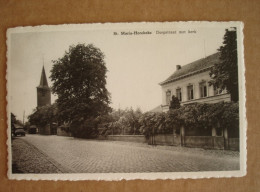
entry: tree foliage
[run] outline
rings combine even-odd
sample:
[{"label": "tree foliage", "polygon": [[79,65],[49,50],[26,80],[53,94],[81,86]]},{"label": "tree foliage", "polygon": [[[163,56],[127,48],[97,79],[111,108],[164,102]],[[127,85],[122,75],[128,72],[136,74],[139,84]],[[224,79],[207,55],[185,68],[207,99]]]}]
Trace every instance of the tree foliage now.
[{"label": "tree foliage", "polygon": [[168,131],[165,132],[170,133],[171,133],[171,131],[175,130],[181,127],[184,123],[182,118],[181,117],[181,110],[176,109],[174,110],[169,110],[166,115],[166,124]]},{"label": "tree foliage", "polygon": [[11,114],[11,124],[15,124],[17,121],[16,117],[12,112]]},{"label": "tree foliage", "polygon": [[85,120],[82,118],[77,121],[75,121],[75,120],[71,122],[69,130],[71,131],[74,136],[82,138],[95,138],[98,134],[98,122],[97,118],[91,117]]},{"label": "tree foliage", "polygon": [[[109,93],[106,88],[106,75],[107,69],[105,64],[103,51],[91,44],[87,45],[83,44],[78,44],[78,45],[70,47],[63,57],[52,62],[54,63],[50,77],[53,82],[52,92],[58,95],[57,101],[58,107],[58,117],[60,122],[70,122],[73,124],[77,124],[76,122],[85,122],[89,119],[94,119],[100,116],[105,115],[111,110],[109,106],[110,100]],[[78,127],[72,126],[75,129]],[[75,130],[76,133],[80,131]]]},{"label": "tree foliage", "polygon": [[57,121],[57,105],[55,104],[51,104],[53,105],[48,105],[40,107],[34,110],[34,112],[28,117],[30,124],[30,125],[34,125],[42,127],[48,124],[52,124],[52,123]]},{"label": "tree foliage", "polygon": [[239,98],[238,97],[238,69],[237,48],[237,39],[236,28],[231,28],[233,29],[226,29],[226,32],[224,36],[223,46],[221,46],[218,50],[220,53],[220,62],[215,64],[210,73],[210,75],[212,79],[209,83],[215,87],[216,88],[218,88],[222,90],[226,89],[231,95],[231,100],[235,102],[237,102]]},{"label": "tree foliage", "polygon": [[130,109],[121,110],[115,110],[109,114],[110,118],[106,118],[110,120],[110,121],[111,122],[107,121],[107,125],[105,130],[104,130],[103,134],[108,135],[108,134],[121,135],[123,134],[128,135],[137,135],[141,134],[140,130],[140,126],[139,119],[142,115],[142,111],[138,108],[135,110],[134,111],[131,107]]},{"label": "tree foliage", "polygon": [[176,109],[180,108],[180,103],[179,99],[175,96],[173,95],[171,100],[169,108],[171,109],[169,110]]},{"label": "tree foliage", "polygon": [[24,126],[22,122],[21,121],[17,119],[14,113],[11,113],[11,132],[13,133],[15,130],[14,124],[17,124],[23,127]]},{"label": "tree foliage", "polygon": [[221,103],[210,104],[202,103],[204,104],[194,103],[196,104],[182,106],[178,109],[170,110],[166,113],[146,113],[141,116],[139,120],[141,126],[141,130],[144,135],[148,138],[153,135],[158,134],[172,134],[174,129],[176,130],[183,126],[185,129],[192,130],[196,130],[196,134],[201,135],[206,135],[207,133],[211,133],[211,129],[214,128],[223,130],[223,128],[227,128],[232,138],[233,137],[238,137],[239,133],[239,108],[237,103],[230,102],[230,103],[221,102]]},{"label": "tree foliage", "polygon": [[162,123],[162,121],[158,121],[159,117],[159,114],[161,114],[161,118],[163,113],[160,113],[148,112],[146,113],[145,113],[140,117],[139,122],[141,125],[141,132],[147,137],[145,138],[149,138],[157,133],[158,129],[158,126],[160,126],[159,122]]},{"label": "tree foliage", "polygon": [[[214,128],[221,132],[225,128],[227,128],[231,137],[239,137],[239,108],[238,103],[230,102],[221,102],[219,103],[210,104],[204,103],[193,103],[195,104],[181,106],[180,108],[176,109],[169,110],[167,113],[163,112],[150,112],[142,113],[131,109],[121,110],[114,111],[105,118],[107,123],[106,122],[105,128],[102,133],[102,135],[120,135],[127,134],[125,135],[141,134],[145,135],[147,139],[158,134],[180,134],[180,128],[183,127],[187,130],[189,130],[189,133],[194,136],[204,136],[211,135],[212,128]],[[136,128],[135,134],[131,127],[136,121],[137,119],[139,124],[135,124]],[[132,113],[134,113],[135,118],[132,118]]]}]

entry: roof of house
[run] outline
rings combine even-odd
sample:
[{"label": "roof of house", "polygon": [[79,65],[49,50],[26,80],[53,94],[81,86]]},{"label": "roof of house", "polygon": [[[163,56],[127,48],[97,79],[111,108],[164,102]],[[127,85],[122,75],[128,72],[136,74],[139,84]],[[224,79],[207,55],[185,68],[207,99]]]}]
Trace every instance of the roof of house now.
[{"label": "roof of house", "polygon": [[216,53],[204,58],[200,59],[193,62],[185,65],[180,68],[181,69],[177,70],[169,77],[164,81],[159,84],[162,85],[163,85],[171,82],[185,77],[207,69],[211,68],[214,64],[219,62],[219,59],[220,53]]},{"label": "roof of house", "polygon": [[155,112],[153,113],[159,112],[163,112],[161,105],[158,106],[148,112]]}]

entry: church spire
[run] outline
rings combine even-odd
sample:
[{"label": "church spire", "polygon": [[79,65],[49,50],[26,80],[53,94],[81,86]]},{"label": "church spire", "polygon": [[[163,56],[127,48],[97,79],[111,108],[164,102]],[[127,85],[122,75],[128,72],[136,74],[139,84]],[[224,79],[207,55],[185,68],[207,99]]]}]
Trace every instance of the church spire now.
[{"label": "church spire", "polygon": [[41,107],[46,105],[50,105],[51,103],[51,90],[48,85],[48,81],[47,80],[45,70],[43,65],[41,76],[40,83],[40,84],[37,88],[37,107]]},{"label": "church spire", "polygon": [[40,83],[39,87],[48,87],[48,81],[47,80],[45,70],[43,65],[41,76]]}]

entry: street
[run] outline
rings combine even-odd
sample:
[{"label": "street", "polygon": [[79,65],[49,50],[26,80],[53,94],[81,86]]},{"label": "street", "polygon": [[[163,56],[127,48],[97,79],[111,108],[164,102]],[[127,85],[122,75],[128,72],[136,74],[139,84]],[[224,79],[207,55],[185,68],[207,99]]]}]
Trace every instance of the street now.
[{"label": "street", "polygon": [[151,146],[146,144],[114,141],[91,140],[81,139],[71,137],[34,135],[27,134],[25,137],[16,137],[12,142],[12,155],[13,173],[118,173],[151,172],[185,172],[208,171],[239,170],[239,152],[218,150],[209,150],[167,146]]}]

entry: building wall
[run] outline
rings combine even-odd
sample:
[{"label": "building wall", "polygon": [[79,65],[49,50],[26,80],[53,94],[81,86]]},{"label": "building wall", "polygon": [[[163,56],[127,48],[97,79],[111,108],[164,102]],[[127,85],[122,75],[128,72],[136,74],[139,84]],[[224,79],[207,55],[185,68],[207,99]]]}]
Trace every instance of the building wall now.
[{"label": "building wall", "polygon": [[[155,135],[154,139],[154,143],[157,145],[163,145],[176,146],[180,146],[181,144],[181,137],[179,135],[167,134],[157,134],[159,135]],[[152,142],[152,138],[150,138],[148,144],[151,144]]]},{"label": "building wall", "polygon": [[50,124],[46,124],[48,125],[38,127],[38,133],[42,135],[57,135],[57,127],[52,125],[52,127]]},{"label": "building wall", "polygon": [[37,107],[41,107],[46,105],[50,105],[51,103],[51,92],[49,88],[48,89],[46,88],[39,88],[38,86],[37,91]]},{"label": "building wall", "polygon": [[[176,96],[176,90],[177,88],[181,88],[182,96],[182,100],[181,104],[187,104],[195,102],[199,102],[214,103],[221,101],[230,101],[230,94],[224,93],[219,95],[215,95],[213,86],[209,86],[208,83],[211,79],[209,75],[209,71],[207,71],[175,81],[162,86],[162,101],[163,111],[167,111],[168,107],[166,99],[166,94],[169,89],[171,92],[171,96],[174,95]],[[200,98],[200,83],[205,80],[207,87],[207,97]],[[191,100],[188,100],[188,89],[186,88],[190,85],[193,85],[193,97],[195,97]]]},{"label": "building wall", "polygon": [[71,137],[72,135],[72,133],[68,132],[67,133],[64,129],[63,131],[61,127],[58,127],[57,130],[57,135],[60,136],[66,136]]},{"label": "building wall", "polygon": [[49,124],[48,125],[40,127],[39,128],[39,134],[44,135],[51,135],[51,128]]}]

